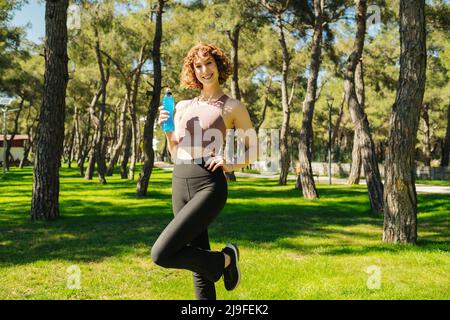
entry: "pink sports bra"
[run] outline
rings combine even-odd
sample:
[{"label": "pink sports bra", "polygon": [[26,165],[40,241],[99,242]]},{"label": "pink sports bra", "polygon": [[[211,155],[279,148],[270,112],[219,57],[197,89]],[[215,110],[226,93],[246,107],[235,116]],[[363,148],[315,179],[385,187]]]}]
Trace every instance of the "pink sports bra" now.
[{"label": "pink sports bra", "polygon": [[[176,136],[179,144],[178,146],[185,149],[191,149],[191,147],[201,147],[203,149],[209,146],[211,147],[211,143],[212,143],[222,149],[225,142],[226,132],[226,125],[223,116],[223,109],[228,98],[229,97],[225,94],[212,104],[199,104],[197,97],[192,100],[176,125]],[[224,150],[220,151],[214,148],[215,154]]]}]

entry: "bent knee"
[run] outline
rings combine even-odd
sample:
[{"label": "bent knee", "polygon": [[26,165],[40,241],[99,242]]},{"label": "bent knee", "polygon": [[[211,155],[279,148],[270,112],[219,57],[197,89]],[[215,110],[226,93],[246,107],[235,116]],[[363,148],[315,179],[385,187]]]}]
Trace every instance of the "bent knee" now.
[{"label": "bent knee", "polygon": [[151,257],[154,263],[160,266],[165,267],[167,264],[167,260],[163,250],[162,250],[157,246],[153,246],[151,250]]}]

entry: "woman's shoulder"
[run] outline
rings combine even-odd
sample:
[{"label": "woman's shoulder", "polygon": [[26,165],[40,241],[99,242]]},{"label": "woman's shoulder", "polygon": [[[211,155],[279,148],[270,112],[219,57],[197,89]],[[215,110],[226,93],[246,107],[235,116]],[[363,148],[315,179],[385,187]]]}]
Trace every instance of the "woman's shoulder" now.
[{"label": "woman's shoulder", "polygon": [[181,109],[188,105],[192,102],[193,99],[189,100],[181,100],[177,102],[175,108],[177,109]]},{"label": "woman's shoulder", "polygon": [[241,101],[240,100],[229,97],[228,98],[226,102],[226,106],[232,110],[230,111],[238,111],[246,108],[245,104]]}]

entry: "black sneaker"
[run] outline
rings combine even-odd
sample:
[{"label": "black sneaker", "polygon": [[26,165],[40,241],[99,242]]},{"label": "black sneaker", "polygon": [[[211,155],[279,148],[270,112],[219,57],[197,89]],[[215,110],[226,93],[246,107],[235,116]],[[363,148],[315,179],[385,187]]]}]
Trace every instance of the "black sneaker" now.
[{"label": "black sneaker", "polygon": [[224,282],[226,290],[230,291],[235,289],[238,285],[240,281],[241,276],[238,264],[239,260],[239,251],[237,246],[232,243],[228,243],[226,247],[222,249],[222,253],[223,252],[230,256],[231,260],[229,266],[224,269]]}]

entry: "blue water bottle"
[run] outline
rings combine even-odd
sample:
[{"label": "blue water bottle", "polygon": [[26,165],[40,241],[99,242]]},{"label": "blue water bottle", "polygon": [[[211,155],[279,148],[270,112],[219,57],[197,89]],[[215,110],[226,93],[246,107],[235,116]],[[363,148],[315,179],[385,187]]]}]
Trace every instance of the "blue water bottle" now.
[{"label": "blue water bottle", "polygon": [[162,100],[162,104],[164,108],[164,110],[169,111],[169,117],[166,121],[162,122],[162,127],[163,131],[167,132],[174,131],[174,122],[173,118],[175,105],[174,99],[171,92],[169,88],[166,88],[166,93]]}]

